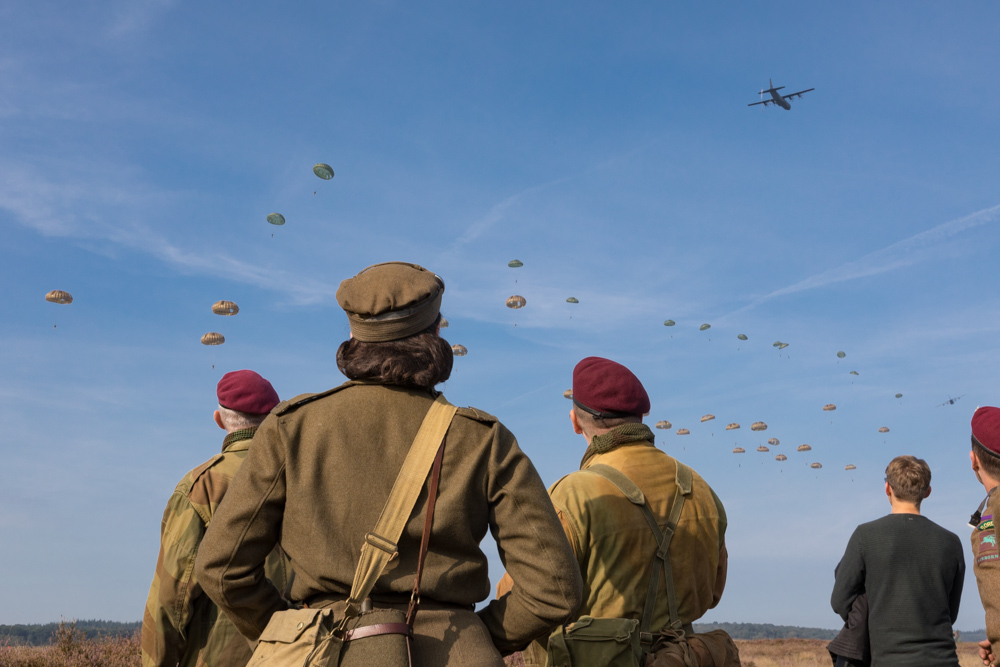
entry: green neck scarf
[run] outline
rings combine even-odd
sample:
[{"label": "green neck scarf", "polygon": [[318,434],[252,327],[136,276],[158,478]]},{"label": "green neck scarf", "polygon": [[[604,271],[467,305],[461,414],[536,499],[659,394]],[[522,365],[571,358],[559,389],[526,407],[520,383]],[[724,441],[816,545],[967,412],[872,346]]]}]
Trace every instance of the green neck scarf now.
[{"label": "green neck scarf", "polygon": [[235,442],[252,439],[257,428],[253,427],[249,428],[240,429],[228,434],[224,439],[222,451],[225,452],[229,445]]},{"label": "green neck scarf", "polygon": [[646,441],[655,442],[655,437],[649,427],[641,423],[626,423],[613,428],[607,432],[593,437],[590,444],[585,453],[581,462],[581,469],[592,456],[613,450],[623,445],[639,441]]}]

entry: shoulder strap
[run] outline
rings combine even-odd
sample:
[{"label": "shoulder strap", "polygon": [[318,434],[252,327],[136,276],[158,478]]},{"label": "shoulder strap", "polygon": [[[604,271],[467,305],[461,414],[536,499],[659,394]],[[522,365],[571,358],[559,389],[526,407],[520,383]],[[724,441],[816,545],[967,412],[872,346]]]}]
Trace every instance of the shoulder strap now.
[{"label": "shoulder strap", "polygon": [[[677,460],[675,493],[665,529],[661,531],[647,501],[639,488],[623,472],[604,464],[596,464],[584,469],[602,476],[616,486],[628,500],[640,508],[658,545],[650,578],[646,601],[644,605],[640,629],[642,633],[650,633],[659,581],[659,575],[662,568],[667,596],[671,630],[680,628],[681,624],[678,617],[676,597],[673,583],[672,570],[668,550],[682,512],[685,500],[692,492],[693,476],[690,468]],[[657,567],[656,561],[660,561],[661,567]]]},{"label": "shoulder strap", "polygon": [[457,409],[439,393],[424,419],[412,444],[374,529],[366,535],[348,601],[345,620],[352,618],[360,612],[360,604],[369,594],[388,563],[398,552],[398,541],[420,494],[432,465]]}]

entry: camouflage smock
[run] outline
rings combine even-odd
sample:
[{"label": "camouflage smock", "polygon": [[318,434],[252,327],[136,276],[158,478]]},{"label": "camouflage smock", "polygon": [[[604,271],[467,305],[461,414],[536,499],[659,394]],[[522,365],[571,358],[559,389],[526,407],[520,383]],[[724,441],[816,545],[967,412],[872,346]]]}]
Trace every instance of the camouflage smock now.
[{"label": "camouflage smock", "polygon": [[[564,477],[550,487],[549,493],[580,566],[584,581],[584,601],[575,616],[641,619],[657,545],[641,510],[633,504],[609,481],[599,475],[575,472]],[[724,542],[727,518],[721,501],[698,473],[693,471],[693,493],[686,499],[677,528],[669,548],[679,619],[685,625],[694,622],[719,602],[725,585],[728,558]],[[677,461],[654,446],[652,432],[645,428],[648,439],[635,439],[600,452],[589,449],[581,465],[581,471],[599,462],[622,472],[640,488],[663,529],[674,499]],[[670,623],[665,585],[661,577],[652,626],[654,632]],[[528,646],[522,654],[526,665],[546,665],[546,636]]]},{"label": "camouflage smock", "polygon": [[[161,547],[143,618],[141,638],[142,667],[243,667],[253,654],[247,641],[203,592],[194,574],[194,562],[203,536],[234,475],[246,456],[256,428],[236,430],[224,439],[222,452],[188,473],[176,487],[166,507],[161,524]],[[275,550],[268,558],[266,574],[280,589],[284,589],[289,575],[286,560]]]},{"label": "camouflage smock", "polygon": [[971,536],[974,570],[986,618],[986,633],[995,653],[1000,645],[1000,552],[998,552],[998,541],[1000,534],[996,523],[997,515],[1000,510],[1000,494],[996,487],[991,491],[987,505],[980,522],[973,531]]}]

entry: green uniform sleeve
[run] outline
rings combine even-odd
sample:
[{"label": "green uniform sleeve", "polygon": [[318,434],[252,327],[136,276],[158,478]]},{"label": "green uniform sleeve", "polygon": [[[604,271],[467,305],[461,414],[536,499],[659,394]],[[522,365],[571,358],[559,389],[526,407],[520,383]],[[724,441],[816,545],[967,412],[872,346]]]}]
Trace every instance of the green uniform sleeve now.
[{"label": "green uniform sleeve", "polygon": [[203,594],[194,576],[194,565],[199,543],[205,531],[203,522],[184,493],[175,491],[168,502],[161,525],[161,544],[153,581],[151,585],[143,617],[141,639],[142,667],[174,667],[184,654],[188,639],[187,626],[197,599]]}]

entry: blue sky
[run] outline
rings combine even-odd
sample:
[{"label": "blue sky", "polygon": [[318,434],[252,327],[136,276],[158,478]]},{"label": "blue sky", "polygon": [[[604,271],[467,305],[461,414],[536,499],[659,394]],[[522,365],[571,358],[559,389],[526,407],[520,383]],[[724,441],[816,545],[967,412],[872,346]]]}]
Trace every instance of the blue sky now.
[{"label": "blue sky", "polygon": [[[657,3],[438,3],[418,9],[396,2],[204,5],[159,1],[76,6],[54,2],[0,4],[0,398],[0,531],[0,623],[49,622],[58,616],[138,620],[154,569],[162,507],[180,476],[219,450],[222,434],[211,420],[216,382],[228,369],[255,368],[285,397],[341,383],[333,356],[349,330],[333,296],[340,281],[372,263],[399,259],[422,264],[444,277],[448,341],[469,347],[444,389],[451,401],[493,412],[512,429],[548,484],[575,468],[586,444],[569,428],[565,398],[574,363],[588,355],[608,356],[631,367],[652,395],[651,421],[669,419],[674,430],[657,432],[659,446],[698,469],[729,509],[730,578],[724,601],[705,620],[838,626],[828,603],[833,571],[854,526],[888,512],[880,478],[890,458],[908,452],[929,460],[935,475],[925,514],[969,541],[966,520],[983,495],[967,466],[969,420],[976,405],[997,404],[999,163],[998,5],[725,3],[712,6]],[[816,87],[790,110],[747,108],[770,78],[790,91]],[[970,565],[958,629],[985,625]],[[238,302],[239,316],[219,318],[209,308],[219,298]],[[337,171],[332,182],[315,178],[310,168],[322,160]],[[73,293],[70,307],[43,301],[52,288]],[[220,348],[198,344],[206,330],[226,334]],[[528,299],[519,312],[503,307],[511,293]],[[765,455],[754,451],[769,436],[782,442]],[[275,210],[288,220],[282,228],[264,221]],[[770,424],[765,434],[747,429],[757,419]]]}]

